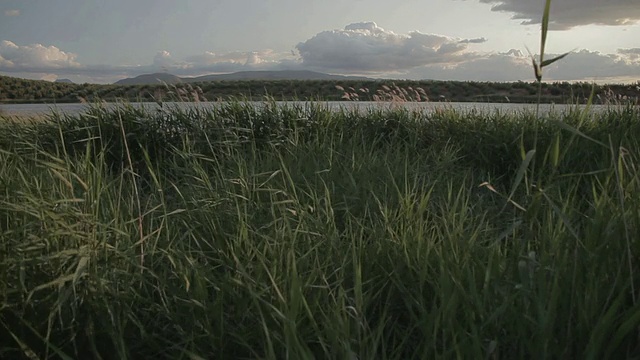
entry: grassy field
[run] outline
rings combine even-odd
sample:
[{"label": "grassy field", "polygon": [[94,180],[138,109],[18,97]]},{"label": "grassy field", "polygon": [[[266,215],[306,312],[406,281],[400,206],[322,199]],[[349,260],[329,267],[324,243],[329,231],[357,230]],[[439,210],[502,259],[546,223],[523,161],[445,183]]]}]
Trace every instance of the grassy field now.
[{"label": "grassy field", "polygon": [[442,111],[430,114],[412,113],[401,108],[364,113],[330,112],[318,105],[277,106],[268,102],[263,109],[235,101],[217,109],[144,111],[124,106],[112,112],[96,107],[74,118],[56,114],[32,123],[0,121],[0,358],[214,359],[447,359],[640,358],[640,172],[640,108],[619,106],[599,115],[575,111],[564,114],[488,114]]}]

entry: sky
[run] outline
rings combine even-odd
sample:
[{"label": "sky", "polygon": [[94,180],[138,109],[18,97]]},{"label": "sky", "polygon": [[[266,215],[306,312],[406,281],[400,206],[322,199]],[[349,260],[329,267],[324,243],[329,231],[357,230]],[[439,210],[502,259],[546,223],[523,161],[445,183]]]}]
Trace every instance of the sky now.
[{"label": "sky", "polygon": [[[53,80],[66,78],[79,83],[111,83],[123,78],[157,72],[166,72],[183,77],[251,70],[311,70],[334,74],[361,75],[377,78],[482,81],[532,81],[534,77],[529,54],[539,55],[540,25],[545,0],[180,0],[0,0],[0,74],[33,79]],[[583,81],[635,83],[640,80],[640,0],[552,0],[551,22],[545,58],[571,51],[567,57],[545,68],[544,79],[551,81]]]}]

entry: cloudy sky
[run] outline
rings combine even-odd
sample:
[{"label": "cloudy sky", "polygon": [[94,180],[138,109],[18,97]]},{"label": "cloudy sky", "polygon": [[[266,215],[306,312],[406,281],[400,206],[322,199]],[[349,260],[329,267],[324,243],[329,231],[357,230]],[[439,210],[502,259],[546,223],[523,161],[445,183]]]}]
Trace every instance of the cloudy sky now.
[{"label": "cloudy sky", "polygon": [[[163,71],[182,76],[192,76],[248,70],[306,69],[336,74],[353,74],[388,78],[496,81],[533,80],[533,75],[527,50],[538,53],[540,21],[544,0],[208,0],[0,0],[0,74],[36,79],[68,78],[77,82],[110,83],[122,78]],[[552,31],[549,36],[547,51],[551,55],[572,51],[568,57],[548,68],[544,78],[551,80],[614,82],[634,82],[640,80],[640,0],[554,0],[551,9]]]}]

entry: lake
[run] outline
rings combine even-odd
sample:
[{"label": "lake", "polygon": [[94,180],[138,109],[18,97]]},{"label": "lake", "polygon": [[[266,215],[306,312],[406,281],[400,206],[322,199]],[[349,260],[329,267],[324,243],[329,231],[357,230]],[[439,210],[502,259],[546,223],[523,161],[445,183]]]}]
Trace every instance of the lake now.
[{"label": "lake", "polygon": [[[332,109],[344,108],[365,111],[369,109],[383,109],[393,107],[403,107],[409,109],[430,112],[439,109],[453,109],[465,112],[469,111],[488,112],[498,111],[504,113],[535,112],[536,104],[498,103],[446,102],[412,102],[400,103],[378,102],[332,102],[314,102]],[[52,109],[71,115],[82,113],[88,109],[89,104],[71,103],[67,104],[0,104],[0,112],[9,115],[34,115],[50,113]],[[165,102],[164,107],[199,108],[206,108],[219,105],[222,103],[212,102],[191,103]],[[541,113],[558,112],[564,112],[576,106],[574,105],[550,104],[540,104]],[[158,109],[159,105],[153,102],[137,103],[127,103],[138,108],[142,107],[152,110]],[[284,101],[277,104],[304,105],[309,102]],[[595,105],[591,108],[595,111],[604,111],[610,107],[603,105]],[[120,104],[114,103],[105,103],[106,108],[115,108]],[[262,106],[264,102],[251,102],[257,106]]]}]

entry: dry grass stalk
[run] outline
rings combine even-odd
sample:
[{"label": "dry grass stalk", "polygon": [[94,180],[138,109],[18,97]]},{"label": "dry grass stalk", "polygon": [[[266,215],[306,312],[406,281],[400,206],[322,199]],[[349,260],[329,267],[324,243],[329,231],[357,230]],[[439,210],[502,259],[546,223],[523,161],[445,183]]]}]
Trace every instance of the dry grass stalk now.
[{"label": "dry grass stalk", "polygon": [[414,88],[410,86],[405,88],[401,87],[394,83],[391,86],[383,85],[376,91],[372,95],[370,88],[362,87],[357,90],[353,87],[344,87],[339,85],[335,85],[335,88],[342,93],[341,99],[349,101],[362,101],[361,95],[369,95],[366,100],[377,102],[403,103],[410,102],[430,102],[429,98],[426,92],[423,88],[419,87]]}]

